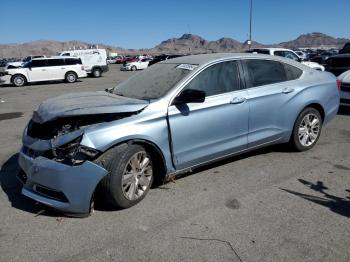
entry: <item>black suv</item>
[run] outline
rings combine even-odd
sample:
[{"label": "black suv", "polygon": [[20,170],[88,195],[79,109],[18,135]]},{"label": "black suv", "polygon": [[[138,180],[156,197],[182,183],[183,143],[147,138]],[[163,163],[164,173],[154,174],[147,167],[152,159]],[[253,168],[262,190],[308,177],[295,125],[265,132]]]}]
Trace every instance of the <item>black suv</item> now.
[{"label": "black suv", "polygon": [[350,42],[348,42],[348,44],[347,42],[341,50],[339,50],[339,54],[349,54],[350,52]]},{"label": "black suv", "polygon": [[350,54],[343,54],[339,55],[333,56],[326,60],[325,65],[326,71],[332,72],[333,74],[337,76],[344,72],[348,70],[350,70]]}]

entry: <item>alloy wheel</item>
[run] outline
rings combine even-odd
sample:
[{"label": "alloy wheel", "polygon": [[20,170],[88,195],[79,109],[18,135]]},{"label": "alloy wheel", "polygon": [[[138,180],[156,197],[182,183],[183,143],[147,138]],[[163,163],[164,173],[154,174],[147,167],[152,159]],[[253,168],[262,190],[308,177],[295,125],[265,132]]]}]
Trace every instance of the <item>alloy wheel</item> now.
[{"label": "alloy wheel", "polygon": [[300,142],[302,146],[308,147],[312,145],[317,139],[319,135],[320,131],[320,120],[316,114],[310,113],[305,115],[301,122],[298,130],[298,134],[299,142]]},{"label": "alloy wheel", "polygon": [[122,178],[122,190],[125,197],[129,200],[135,200],[141,197],[147,190],[152,180],[153,173],[153,169],[151,160],[149,155],[144,151],[140,151],[132,156],[129,160],[125,168]]}]

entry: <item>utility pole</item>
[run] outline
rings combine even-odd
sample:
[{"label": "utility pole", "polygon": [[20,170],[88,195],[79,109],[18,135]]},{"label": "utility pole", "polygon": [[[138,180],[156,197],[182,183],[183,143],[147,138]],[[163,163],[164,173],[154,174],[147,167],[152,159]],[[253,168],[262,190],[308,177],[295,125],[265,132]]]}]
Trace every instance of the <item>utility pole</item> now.
[{"label": "utility pole", "polygon": [[250,3],[250,24],[249,35],[249,39],[248,43],[249,47],[249,51],[251,49],[252,41],[252,14],[253,4],[253,0],[251,0]]}]

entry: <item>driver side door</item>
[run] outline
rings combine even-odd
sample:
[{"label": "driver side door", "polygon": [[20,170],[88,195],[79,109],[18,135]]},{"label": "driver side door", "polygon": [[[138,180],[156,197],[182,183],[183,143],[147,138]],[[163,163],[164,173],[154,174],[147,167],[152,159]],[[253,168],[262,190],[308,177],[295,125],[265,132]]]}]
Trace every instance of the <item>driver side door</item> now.
[{"label": "driver side door", "polygon": [[248,120],[249,110],[246,90],[243,90],[240,75],[240,64],[236,61],[227,61],[214,64],[208,67],[198,74],[181,90],[192,89],[204,91],[206,95],[205,101],[201,103],[187,103],[172,105],[168,108],[168,115],[174,162],[177,169],[182,169],[222,157],[247,148]]}]

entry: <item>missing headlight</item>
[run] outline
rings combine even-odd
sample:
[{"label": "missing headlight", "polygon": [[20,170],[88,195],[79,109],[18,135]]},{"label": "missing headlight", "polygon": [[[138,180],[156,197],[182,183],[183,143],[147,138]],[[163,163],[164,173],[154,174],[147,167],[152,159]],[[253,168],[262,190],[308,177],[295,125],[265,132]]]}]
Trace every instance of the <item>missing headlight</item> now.
[{"label": "missing headlight", "polygon": [[92,160],[97,157],[97,156],[100,152],[98,150],[81,145],[80,144],[82,137],[78,137],[78,138],[62,146],[52,149],[52,153],[55,161],[70,165],[78,165],[88,160]]}]

